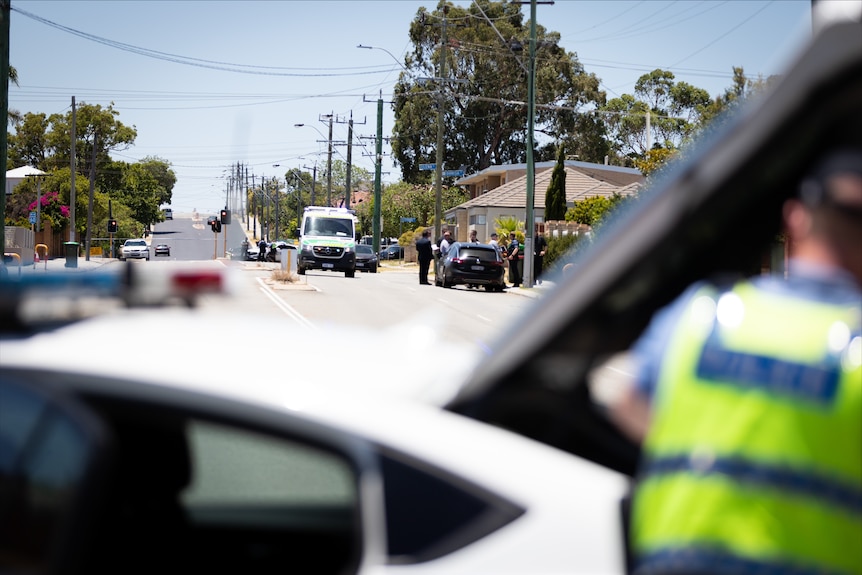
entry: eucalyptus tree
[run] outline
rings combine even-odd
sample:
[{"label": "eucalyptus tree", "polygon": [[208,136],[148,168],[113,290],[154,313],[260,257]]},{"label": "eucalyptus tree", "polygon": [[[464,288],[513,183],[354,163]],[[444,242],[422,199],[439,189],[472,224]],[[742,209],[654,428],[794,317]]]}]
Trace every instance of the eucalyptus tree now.
[{"label": "eucalyptus tree", "polygon": [[[477,171],[492,165],[526,161],[529,24],[517,3],[479,0],[466,7],[459,7],[443,0],[433,12],[420,8],[408,31],[413,48],[405,55],[404,68],[395,87],[394,109],[395,115],[392,144],[394,158],[401,167],[403,180],[414,183],[431,181],[431,172],[421,171],[420,164],[435,162],[437,146],[437,109],[442,105],[444,114],[444,163],[447,168],[462,167],[468,171]],[[536,118],[535,131],[553,142],[566,141],[574,149],[592,149],[577,144],[586,136],[603,146],[601,125],[587,112],[605,103],[605,93],[599,90],[599,78],[585,72],[576,55],[559,47],[560,34],[537,24],[537,49],[535,84]],[[439,75],[445,54],[445,76]],[[444,26],[446,41],[443,46]]]},{"label": "eucalyptus tree", "polygon": [[712,101],[707,91],[684,82],[675,82],[675,76],[669,71],[657,69],[640,77],[635,85],[634,94],[624,94],[607,102],[602,110],[613,150],[632,161],[644,158],[645,154],[654,147],[673,149],[678,148],[699,129]]}]

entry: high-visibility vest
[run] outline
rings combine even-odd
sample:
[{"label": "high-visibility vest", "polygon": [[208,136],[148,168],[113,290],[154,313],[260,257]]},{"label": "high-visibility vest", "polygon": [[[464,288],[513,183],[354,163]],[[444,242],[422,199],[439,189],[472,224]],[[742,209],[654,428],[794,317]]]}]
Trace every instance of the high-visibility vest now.
[{"label": "high-visibility vest", "polygon": [[862,573],[862,345],[860,307],[833,305],[766,293],[745,282],[724,293],[702,291],[692,300],[667,349],[657,386],[652,427],[644,445],[644,457],[632,515],[632,539],[637,559],[636,572],[679,572],[804,573]]}]

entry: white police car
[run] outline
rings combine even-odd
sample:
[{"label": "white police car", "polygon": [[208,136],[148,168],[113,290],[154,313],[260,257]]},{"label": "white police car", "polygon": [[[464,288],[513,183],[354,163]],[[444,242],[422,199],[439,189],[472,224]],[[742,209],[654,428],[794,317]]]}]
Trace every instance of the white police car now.
[{"label": "white police car", "polygon": [[[83,320],[61,328],[2,341],[0,361],[0,479],[0,569],[15,564],[46,571],[150,573],[156,571],[267,573],[292,570],[304,573],[560,573],[576,566],[594,572],[621,572],[624,547],[615,505],[626,491],[627,479],[619,474],[512,433],[437,408],[457,390],[428,379],[403,382],[403,365],[376,373],[372,381],[357,383],[352,365],[333,365],[324,378],[307,361],[310,354],[326,355],[332,336],[345,337],[344,331],[301,333],[301,327],[278,318],[204,313],[180,308],[124,311]],[[225,361],[226,334],[245,331],[252,321],[255,334],[270,342],[302,337],[304,356],[275,369],[272,362]],[[158,343],[161,360],[131,371],[120,353],[130,339]],[[354,346],[379,340],[357,332],[349,337]],[[463,379],[467,368],[448,374]]]}]

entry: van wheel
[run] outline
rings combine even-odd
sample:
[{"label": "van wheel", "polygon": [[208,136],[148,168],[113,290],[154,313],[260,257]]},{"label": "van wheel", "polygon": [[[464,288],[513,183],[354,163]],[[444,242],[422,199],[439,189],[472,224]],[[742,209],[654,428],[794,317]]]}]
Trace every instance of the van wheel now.
[{"label": "van wheel", "polygon": [[350,278],[356,277],[355,276],[355,270],[348,270],[346,271],[345,272],[345,277]]}]

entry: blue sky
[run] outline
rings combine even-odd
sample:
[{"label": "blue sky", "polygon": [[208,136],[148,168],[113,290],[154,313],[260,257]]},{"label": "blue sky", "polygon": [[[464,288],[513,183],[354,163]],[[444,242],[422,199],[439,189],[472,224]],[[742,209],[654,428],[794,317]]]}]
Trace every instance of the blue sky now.
[{"label": "blue sky", "polygon": [[[114,155],[129,162],[151,155],[170,161],[178,177],[173,204],[174,210],[214,212],[224,204],[224,172],[235,162],[245,163],[256,176],[282,176],[289,168],[325,164],[327,126],[319,117],[332,112],[345,123],[334,123],[333,140],[347,141],[348,115],[354,116],[353,163],[371,171],[377,95],[387,99],[400,69],[387,50],[400,60],[409,47],[408,28],[420,7],[434,8],[437,3],[408,0],[180,1],[76,1],[12,0],[10,62],[19,71],[20,87],[10,86],[10,108],[25,112],[65,113],[72,102],[107,105],[113,102],[122,123],[138,128],[136,146]],[[742,66],[748,76],[780,74],[811,36],[810,0],[660,1],[599,1],[557,0],[554,5],[538,5],[538,23],[561,34],[561,45],[578,56],[588,72],[597,74],[609,98],[631,92],[639,76],[656,68],[670,69],[677,78],[718,95],[731,84],[732,66]],[[398,181],[401,173],[388,156],[383,162],[384,181]],[[384,106],[384,137],[391,133],[392,116],[389,105]],[[359,44],[376,46],[386,50],[357,50]],[[336,157],[346,158],[346,147],[338,147]]]}]

